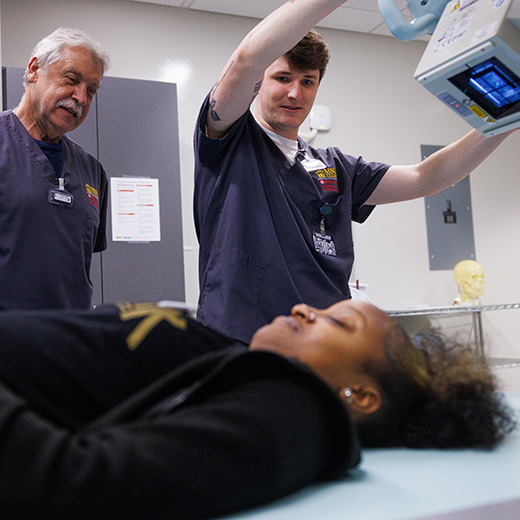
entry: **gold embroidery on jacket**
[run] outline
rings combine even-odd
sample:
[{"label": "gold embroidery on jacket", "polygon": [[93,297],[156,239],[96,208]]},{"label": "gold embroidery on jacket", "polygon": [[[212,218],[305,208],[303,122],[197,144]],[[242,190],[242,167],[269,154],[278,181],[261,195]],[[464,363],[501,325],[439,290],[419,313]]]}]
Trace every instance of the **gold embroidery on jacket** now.
[{"label": "gold embroidery on jacket", "polygon": [[135,350],[146,338],[155,327],[163,321],[167,321],[171,325],[176,328],[183,330],[187,329],[187,321],[183,315],[181,310],[169,308],[161,308],[152,303],[119,303],[118,306],[120,310],[120,320],[125,321],[137,318],[143,318],[126,338],[127,347],[131,350]]}]

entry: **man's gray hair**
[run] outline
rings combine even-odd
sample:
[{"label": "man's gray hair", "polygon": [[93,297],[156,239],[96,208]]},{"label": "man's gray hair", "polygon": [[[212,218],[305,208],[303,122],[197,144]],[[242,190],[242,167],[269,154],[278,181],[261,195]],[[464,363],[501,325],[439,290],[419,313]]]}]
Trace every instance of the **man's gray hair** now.
[{"label": "man's gray hair", "polygon": [[[60,27],[40,41],[33,50],[31,58],[36,57],[38,63],[44,73],[50,65],[59,60],[62,56],[65,49],[73,47],[80,47],[88,50],[91,54],[93,59],[101,65],[103,75],[110,66],[110,58],[108,52],[103,48],[101,44],[91,38],[88,34],[81,30],[74,28]],[[24,77],[24,87],[27,88],[27,68]]]}]

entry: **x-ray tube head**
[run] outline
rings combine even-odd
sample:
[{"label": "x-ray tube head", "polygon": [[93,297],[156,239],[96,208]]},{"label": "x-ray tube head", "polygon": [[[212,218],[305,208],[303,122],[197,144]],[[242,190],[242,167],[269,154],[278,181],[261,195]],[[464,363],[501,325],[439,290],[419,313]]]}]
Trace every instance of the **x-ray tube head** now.
[{"label": "x-ray tube head", "polygon": [[520,126],[520,0],[455,0],[447,4],[415,73],[415,78],[426,88],[452,109],[469,124],[485,135],[495,135]]}]

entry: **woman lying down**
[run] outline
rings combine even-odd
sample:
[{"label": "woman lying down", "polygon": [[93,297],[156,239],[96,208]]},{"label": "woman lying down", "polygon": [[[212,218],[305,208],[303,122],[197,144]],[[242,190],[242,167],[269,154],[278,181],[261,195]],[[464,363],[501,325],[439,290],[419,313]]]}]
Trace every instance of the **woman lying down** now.
[{"label": "woman lying down", "polygon": [[178,310],[161,308],[150,304],[127,304],[100,307],[91,311],[3,311],[0,315],[0,509],[4,518],[67,519],[97,518],[192,519],[212,517],[263,504],[319,481],[342,478],[360,462],[360,447],[395,446],[446,448],[492,448],[515,426],[495,387],[490,371],[468,350],[449,350],[436,343],[417,348],[400,328],[382,311],[368,303],[349,300],[321,311],[302,304],[257,331],[249,348],[232,344]]}]

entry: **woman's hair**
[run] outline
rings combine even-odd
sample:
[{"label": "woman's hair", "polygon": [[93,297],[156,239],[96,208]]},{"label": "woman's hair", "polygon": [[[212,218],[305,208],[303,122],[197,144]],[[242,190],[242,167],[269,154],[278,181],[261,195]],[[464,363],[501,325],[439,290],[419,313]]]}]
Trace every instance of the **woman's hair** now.
[{"label": "woman's hair", "polygon": [[[103,75],[110,65],[110,59],[108,54],[100,44],[92,39],[89,35],[80,29],[62,27],[57,29],[52,33],[41,40],[34,48],[31,57],[36,57],[38,63],[41,68],[45,72],[49,66],[57,61],[62,57],[64,49],[68,48],[79,47],[86,49],[90,52],[94,61],[101,65]],[[27,87],[27,69],[24,76],[24,86]]]},{"label": "woman's hair", "polygon": [[319,33],[314,30],[310,30],[307,34],[301,41],[284,55],[284,56],[292,67],[298,71],[319,70],[320,74],[320,82],[325,73],[330,57],[328,46]]},{"label": "woman's hair", "polygon": [[497,390],[496,382],[487,364],[470,348],[456,344],[448,345],[440,336],[433,334],[416,336],[413,343],[403,328],[392,321],[383,335],[383,342],[386,352],[386,361],[370,361],[365,368],[381,385],[383,401],[381,408],[358,424],[361,443],[364,447],[402,446],[414,448],[472,448],[491,449],[516,427],[515,421],[501,394]]}]

